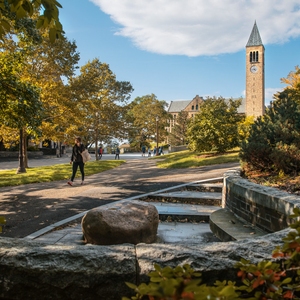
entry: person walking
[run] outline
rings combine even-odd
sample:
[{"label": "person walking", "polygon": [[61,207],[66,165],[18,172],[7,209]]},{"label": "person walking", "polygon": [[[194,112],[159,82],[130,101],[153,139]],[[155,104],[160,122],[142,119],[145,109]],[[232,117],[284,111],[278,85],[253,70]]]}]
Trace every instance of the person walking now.
[{"label": "person walking", "polygon": [[146,148],[144,144],[142,147],[142,156],[145,157]]},{"label": "person walking", "polygon": [[119,147],[117,147],[115,153],[115,159],[119,159],[120,150]]},{"label": "person walking", "polygon": [[102,157],[103,150],[101,145],[98,151],[99,157],[100,160]]},{"label": "person walking", "polygon": [[71,179],[67,182],[71,187],[73,184],[73,182],[77,172],[78,167],[79,167],[81,174],[82,181],[81,184],[82,186],[84,183],[84,165],[82,157],[82,154],[81,154],[85,149],[84,145],[81,143],[81,139],[80,137],[76,137],[75,139],[75,143],[72,149],[72,154],[70,164],[72,164],[72,174]]}]

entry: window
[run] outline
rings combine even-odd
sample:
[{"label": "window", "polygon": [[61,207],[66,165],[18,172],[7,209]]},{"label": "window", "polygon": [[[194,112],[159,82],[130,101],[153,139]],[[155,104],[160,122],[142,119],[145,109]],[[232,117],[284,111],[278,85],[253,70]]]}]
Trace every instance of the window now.
[{"label": "window", "polygon": [[194,104],[192,107],[192,110],[194,110]]},{"label": "window", "polygon": [[259,52],[257,51],[252,51],[254,52],[250,52],[250,62],[258,62],[259,60]]},{"label": "window", "polygon": [[196,110],[198,110],[198,103],[196,106]]}]

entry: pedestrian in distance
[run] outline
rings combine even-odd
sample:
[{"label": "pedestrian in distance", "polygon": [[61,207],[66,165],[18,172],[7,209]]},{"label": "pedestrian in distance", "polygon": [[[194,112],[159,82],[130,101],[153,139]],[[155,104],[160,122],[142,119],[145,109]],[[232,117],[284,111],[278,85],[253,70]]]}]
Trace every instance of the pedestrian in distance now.
[{"label": "pedestrian in distance", "polygon": [[115,153],[115,159],[119,159],[120,150],[119,147],[117,147]]},{"label": "pedestrian in distance", "polygon": [[143,144],[142,149],[142,156],[145,157],[146,148]]},{"label": "pedestrian in distance", "polygon": [[100,160],[102,157],[103,150],[101,146],[100,147],[98,151],[99,157]]},{"label": "pedestrian in distance", "polygon": [[157,151],[158,151],[158,155],[161,155],[161,147],[159,147]]},{"label": "pedestrian in distance", "polygon": [[80,137],[76,137],[75,139],[75,143],[72,149],[72,154],[70,164],[72,164],[72,174],[71,179],[67,182],[71,187],[73,184],[73,182],[77,172],[78,168],[79,167],[81,174],[81,180],[82,178],[81,185],[85,184],[84,183],[84,165],[83,161],[82,154],[81,154],[85,149],[84,145],[81,143],[81,139]]},{"label": "pedestrian in distance", "polygon": [[149,146],[148,151],[148,157],[151,157],[151,148]]}]

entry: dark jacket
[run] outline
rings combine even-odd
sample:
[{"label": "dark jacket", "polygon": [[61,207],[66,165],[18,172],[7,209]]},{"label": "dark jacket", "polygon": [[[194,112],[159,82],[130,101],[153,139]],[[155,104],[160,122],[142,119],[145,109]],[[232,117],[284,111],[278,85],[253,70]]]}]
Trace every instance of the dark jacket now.
[{"label": "dark jacket", "polygon": [[71,161],[76,162],[83,162],[81,153],[85,150],[85,148],[83,144],[79,144],[81,145],[79,146],[78,147],[76,143],[73,147],[72,152]]}]

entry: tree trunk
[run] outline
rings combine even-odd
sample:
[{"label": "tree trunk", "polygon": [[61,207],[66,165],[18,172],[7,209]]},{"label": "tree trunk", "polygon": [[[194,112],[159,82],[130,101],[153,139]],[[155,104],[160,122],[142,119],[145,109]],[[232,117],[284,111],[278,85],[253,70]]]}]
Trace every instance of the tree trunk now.
[{"label": "tree trunk", "polygon": [[26,168],[30,167],[28,165],[28,161],[27,146],[28,141],[27,140],[27,133],[23,132],[23,148],[24,164],[25,168]]},{"label": "tree trunk", "polygon": [[24,142],[23,133],[23,128],[21,128],[20,131],[20,135],[19,152],[19,166],[17,170],[17,174],[22,173],[26,173],[26,170],[24,162],[24,157],[23,146]]}]

